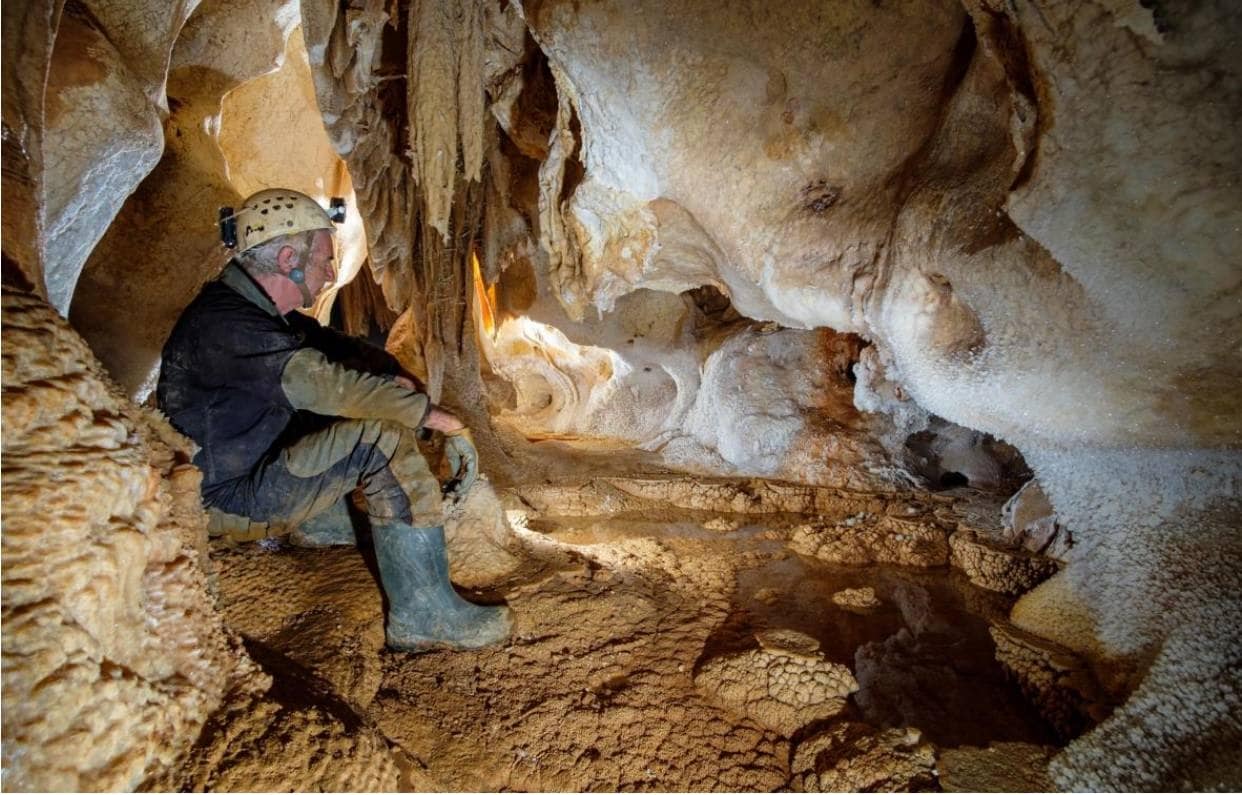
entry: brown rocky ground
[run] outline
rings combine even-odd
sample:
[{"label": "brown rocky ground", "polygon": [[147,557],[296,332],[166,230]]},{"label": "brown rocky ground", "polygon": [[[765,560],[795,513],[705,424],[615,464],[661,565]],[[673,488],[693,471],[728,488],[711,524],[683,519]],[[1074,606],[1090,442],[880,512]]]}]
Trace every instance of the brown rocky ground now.
[{"label": "brown rocky ground", "polygon": [[[498,494],[513,528],[502,552],[490,533],[491,576],[471,594],[477,601],[506,601],[516,613],[515,633],[507,646],[475,652],[400,654],[384,650],[381,599],[370,549],[300,550],[274,542],[213,551],[222,611],[253,657],[274,679],[286,719],[238,708],[221,716],[193,752],[177,786],[223,790],[247,786],[232,767],[262,765],[267,785],[320,779],[352,788],[443,790],[736,790],[1044,789],[1046,760],[1060,741],[997,662],[989,628],[1004,621],[1012,598],[974,585],[950,564],[949,539],[973,504],[952,496],[855,494],[762,482],[612,478],[514,488]],[[400,777],[372,774],[345,781],[329,775],[337,756],[348,769],[378,741],[388,745]],[[478,539],[460,525],[450,541],[459,559],[481,560]],[[304,742],[317,730],[341,744]]]}]

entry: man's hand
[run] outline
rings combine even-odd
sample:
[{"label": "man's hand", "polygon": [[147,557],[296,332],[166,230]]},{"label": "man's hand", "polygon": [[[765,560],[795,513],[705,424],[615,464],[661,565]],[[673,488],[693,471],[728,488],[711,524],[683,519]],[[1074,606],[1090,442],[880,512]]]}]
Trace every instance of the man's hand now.
[{"label": "man's hand", "polygon": [[451,413],[433,405],[423,423],[424,427],[447,434],[465,429],[464,423]]},{"label": "man's hand", "polygon": [[446,493],[455,497],[463,495],[471,488],[478,476],[478,455],[469,430],[454,414],[433,405],[424,422],[423,427],[442,432],[446,436],[444,450],[451,474]]},{"label": "man's hand", "polygon": [[470,431],[463,427],[446,435],[445,453],[450,469],[454,473],[450,481],[448,493],[455,497],[463,495],[469,491],[478,476],[478,456]]}]

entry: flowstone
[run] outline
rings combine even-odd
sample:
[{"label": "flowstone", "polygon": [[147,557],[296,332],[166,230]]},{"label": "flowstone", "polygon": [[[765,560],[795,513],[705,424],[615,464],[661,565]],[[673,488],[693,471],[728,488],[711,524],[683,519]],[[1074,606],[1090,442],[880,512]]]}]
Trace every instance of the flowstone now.
[{"label": "flowstone", "polygon": [[761,648],[710,660],[701,666],[695,678],[695,685],[711,697],[788,737],[806,725],[838,715],[844,710],[847,697],[858,689],[858,684],[846,666],[826,661],[818,651],[819,642],[799,633],[788,631],[772,631],[756,636]]},{"label": "flowstone", "polygon": [[805,739],[795,748],[791,765],[793,788],[800,792],[873,792],[914,791],[930,789],[935,781],[935,753],[932,745],[923,741],[919,731],[913,728],[891,729],[880,731],[862,723],[840,723]]},{"label": "flowstone", "polygon": [[133,406],[107,376],[82,339],[42,299],[4,287],[3,296],[3,449],[5,462],[3,500],[4,787],[37,790],[131,789],[176,765],[223,696],[241,662],[211,601],[204,569],[206,526],[198,499],[199,473],[187,464],[191,446],[156,413]]}]

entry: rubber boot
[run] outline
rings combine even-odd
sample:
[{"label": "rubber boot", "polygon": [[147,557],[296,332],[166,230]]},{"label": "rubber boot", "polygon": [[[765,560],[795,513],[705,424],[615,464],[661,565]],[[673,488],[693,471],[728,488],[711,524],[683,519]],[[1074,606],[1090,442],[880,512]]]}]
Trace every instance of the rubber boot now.
[{"label": "rubber boot", "polygon": [[348,511],[348,495],[331,504],[329,508],[305,521],[290,533],[289,542],[294,546],[306,548],[321,548],[344,545],[356,545],[356,539],[351,517]]},{"label": "rubber boot", "polygon": [[372,529],[381,581],[389,602],[386,636],[387,645],[396,650],[416,652],[437,648],[474,649],[501,642],[509,636],[512,624],[510,608],[475,605],[461,598],[453,588],[450,580],[443,527],[414,528],[402,522],[373,523]]}]

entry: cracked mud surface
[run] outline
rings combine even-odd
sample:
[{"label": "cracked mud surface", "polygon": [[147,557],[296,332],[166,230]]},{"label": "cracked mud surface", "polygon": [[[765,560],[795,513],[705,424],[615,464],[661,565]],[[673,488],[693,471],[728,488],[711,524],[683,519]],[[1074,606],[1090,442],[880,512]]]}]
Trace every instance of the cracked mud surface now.
[{"label": "cracked mud surface", "polygon": [[[506,646],[474,652],[434,652],[413,656],[384,650],[381,598],[369,549],[300,550],[273,544],[214,551],[222,608],[231,627],[244,636],[257,661],[279,660],[287,675],[326,690],[356,715],[359,733],[385,736],[401,771],[400,788],[424,790],[763,790],[833,786],[849,788],[936,787],[935,756],[951,748],[984,748],[999,741],[1037,750],[1051,746],[1054,736],[996,662],[989,625],[1006,614],[1009,599],[973,586],[960,571],[832,564],[796,553],[791,541],[807,518],[789,514],[714,514],[664,506],[658,510],[634,510],[612,517],[532,515],[515,530],[525,559],[517,571],[471,596],[478,601],[506,601],[516,613],[515,633]],[[865,610],[834,602],[834,594],[870,588]],[[1021,758],[1045,760],[1048,754],[1034,751]]]}]

